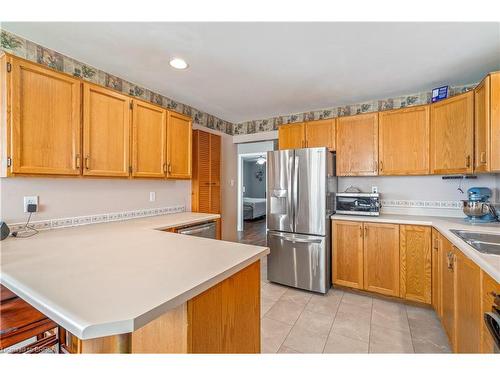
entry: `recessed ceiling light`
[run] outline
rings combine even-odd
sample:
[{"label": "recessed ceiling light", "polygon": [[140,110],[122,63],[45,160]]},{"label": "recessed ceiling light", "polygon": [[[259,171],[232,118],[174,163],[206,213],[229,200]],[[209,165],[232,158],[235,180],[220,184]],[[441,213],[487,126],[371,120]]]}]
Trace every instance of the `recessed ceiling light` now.
[{"label": "recessed ceiling light", "polygon": [[173,68],[181,70],[187,69],[188,65],[186,61],[180,58],[172,58],[169,63]]}]

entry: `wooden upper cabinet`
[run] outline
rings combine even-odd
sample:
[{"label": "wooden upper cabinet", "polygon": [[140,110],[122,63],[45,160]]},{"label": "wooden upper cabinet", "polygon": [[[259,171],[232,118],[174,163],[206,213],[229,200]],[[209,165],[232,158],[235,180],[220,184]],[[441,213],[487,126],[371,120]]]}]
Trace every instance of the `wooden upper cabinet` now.
[{"label": "wooden upper cabinet", "polygon": [[332,223],[333,227],[332,247],[333,251],[332,258],[332,283],[358,289],[363,289],[363,223],[359,222],[345,221],[340,221],[336,220]]},{"label": "wooden upper cabinet", "polygon": [[168,111],[167,130],[167,177],[173,179],[191,179],[192,157],[192,122],[190,117],[173,112]]},{"label": "wooden upper cabinet", "polygon": [[130,105],[131,101],[129,97],[108,89],[90,84],[84,83],[83,124],[83,149],[84,163],[83,174],[91,176],[110,176],[120,177],[129,175],[130,159],[129,149],[130,145],[130,118],[131,112]]},{"label": "wooden upper cabinet", "polygon": [[432,279],[431,228],[427,226],[405,225],[400,225],[400,296],[405,299],[428,304],[432,303]]},{"label": "wooden upper cabinet", "polygon": [[456,301],[456,352],[461,353],[480,353],[481,349],[481,328],[482,324],[481,301],[481,286],[480,269],[476,264],[457,249],[454,250],[457,255],[456,262]]},{"label": "wooden upper cabinet", "polygon": [[500,72],[495,72],[490,75],[490,127],[491,125],[490,134],[490,144],[491,142],[490,151],[490,171],[495,172],[500,172]]},{"label": "wooden upper cabinet", "polygon": [[378,174],[378,113],[370,113],[360,115],[337,118],[336,132],[337,172],[337,176],[369,176]]},{"label": "wooden upper cabinet", "polygon": [[474,133],[474,172],[486,172],[490,170],[489,160],[490,158],[490,78],[488,75],[476,88],[474,91],[474,111],[475,117],[474,122],[475,126]]},{"label": "wooden upper cabinet", "polygon": [[400,292],[400,270],[399,247],[399,225],[395,224],[364,223],[364,289],[370,291],[393,296],[399,296]]},{"label": "wooden upper cabinet", "polygon": [[305,123],[296,123],[294,124],[288,124],[279,126],[278,129],[279,148],[280,150],[301,148],[306,147],[305,140]]},{"label": "wooden upper cabinet", "polygon": [[428,105],[382,112],[379,113],[379,175],[423,175],[429,173],[430,113],[430,109]]},{"label": "wooden upper cabinet", "polygon": [[75,175],[80,174],[80,166],[81,154],[80,146],[81,124],[81,85],[79,81],[68,76],[26,61],[6,56],[7,62],[11,64],[11,71],[8,75],[7,82],[10,88],[10,95],[7,106],[10,117],[8,133],[10,133],[8,146],[10,150],[11,166],[8,170],[8,174]]},{"label": "wooden upper cabinet", "polygon": [[134,100],[133,103],[132,138],[132,176],[137,177],[151,177],[164,178],[166,171],[166,143],[167,111],[161,108],[142,101]]},{"label": "wooden upper cabinet", "polygon": [[441,321],[449,339],[450,346],[455,352],[456,344],[455,336],[456,332],[455,303],[456,284],[455,279],[456,274],[455,271],[456,257],[453,245],[446,238],[441,237],[440,266],[439,275],[440,282],[441,314]]},{"label": "wooden upper cabinet", "polygon": [[436,174],[473,173],[473,135],[474,113],[474,92],[470,92],[455,96],[431,105],[431,122],[430,153],[431,173]]},{"label": "wooden upper cabinet", "polygon": [[308,122],[305,123],[305,135],[306,147],[327,147],[331,151],[335,151],[335,119],[327,119],[323,120],[320,120]]}]

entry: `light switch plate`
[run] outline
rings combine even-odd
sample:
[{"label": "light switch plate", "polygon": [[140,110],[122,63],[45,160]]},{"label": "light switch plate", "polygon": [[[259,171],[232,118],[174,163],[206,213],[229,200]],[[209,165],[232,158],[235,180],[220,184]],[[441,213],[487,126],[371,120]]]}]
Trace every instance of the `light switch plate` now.
[{"label": "light switch plate", "polygon": [[378,193],[378,187],[377,186],[373,186],[371,187],[372,193]]},{"label": "light switch plate", "polygon": [[150,192],[149,195],[149,200],[150,202],[154,202],[156,198],[155,196],[155,192]]},{"label": "light switch plate", "polygon": [[36,211],[38,211],[38,196],[25,196],[24,199],[23,205],[24,209],[24,213],[26,213],[29,211],[27,210],[28,204],[35,204],[37,207]]}]

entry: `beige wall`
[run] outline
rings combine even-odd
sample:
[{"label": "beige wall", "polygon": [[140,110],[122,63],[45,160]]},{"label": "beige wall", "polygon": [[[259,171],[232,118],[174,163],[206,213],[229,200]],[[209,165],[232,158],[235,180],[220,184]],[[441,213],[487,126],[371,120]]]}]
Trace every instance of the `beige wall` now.
[{"label": "beige wall", "polygon": [[[188,211],[191,207],[191,181],[176,181],[136,179],[132,180],[120,179],[55,178],[14,177],[0,179],[0,218],[8,223],[23,222],[27,217],[23,210],[23,196],[39,195],[40,211],[33,216],[32,220],[41,220],[133,210],[147,208],[166,207],[176,205],[185,205]],[[155,202],[149,202],[149,192],[155,192],[156,198]]]}]

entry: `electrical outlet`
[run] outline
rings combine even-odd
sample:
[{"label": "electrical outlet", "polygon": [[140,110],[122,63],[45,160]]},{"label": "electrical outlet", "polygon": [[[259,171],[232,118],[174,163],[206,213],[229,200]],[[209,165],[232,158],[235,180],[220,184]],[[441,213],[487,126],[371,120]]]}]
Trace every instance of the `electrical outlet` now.
[{"label": "electrical outlet", "polygon": [[373,186],[371,187],[372,193],[378,193],[378,187],[377,186]]},{"label": "electrical outlet", "polygon": [[156,198],[155,196],[155,192],[150,192],[149,195],[149,200],[150,202],[154,202]]},{"label": "electrical outlet", "polygon": [[25,196],[24,199],[23,210],[24,208],[24,213],[27,213],[28,211],[27,206],[28,208],[28,204],[35,204],[37,207],[36,211],[38,211],[38,196]]}]

